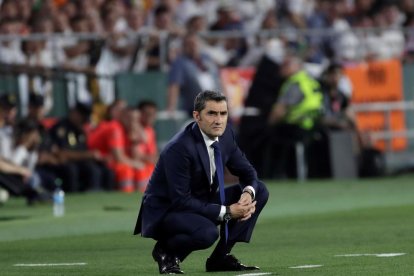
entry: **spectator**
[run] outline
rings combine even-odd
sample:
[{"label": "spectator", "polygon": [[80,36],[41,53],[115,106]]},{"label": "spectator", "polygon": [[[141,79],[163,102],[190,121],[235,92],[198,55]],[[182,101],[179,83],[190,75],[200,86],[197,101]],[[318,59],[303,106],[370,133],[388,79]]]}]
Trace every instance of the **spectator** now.
[{"label": "spectator", "polygon": [[177,22],[179,25],[183,26],[189,22],[187,21],[194,17],[201,16],[205,17],[206,23],[207,25],[211,25],[215,21],[216,17],[216,11],[219,1],[209,0],[182,0],[179,4],[176,10],[177,16],[178,17]]},{"label": "spectator", "polygon": [[[53,108],[53,95],[52,97],[53,84],[50,78],[50,69],[55,67],[64,60],[63,52],[56,50],[50,41],[44,40],[29,40],[22,43],[22,49],[25,55],[25,64],[30,68],[30,72],[20,77],[20,92],[19,96],[21,100],[23,109],[21,114],[25,115],[27,110],[26,109],[29,93],[32,92],[43,95],[45,99],[45,112],[47,113]],[[52,34],[54,31],[52,19],[38,17],[33,19],[33,33],[44,34]]]},{"label": "spectator", "polygon": [[174,112],[178,108],[185,110],[190,117],[193,110],[193,102],[198,92],[204,90],[209,89],[213,90],[219,87],[218,81],[218,69],[210,57],[201,52],[200,47],[200,42],[198,37],[194,35],[188,35],[183,38],[183,53],[173,62],[168,75],[168,99],[167,110],[170,112]]},{"label": "spectator", "polygon": [[104,12],[103,5],[102,7],[95,1],[76,1],[77,7],[77,14],[80,16],[87,18],[90,30],[95,33],[104,33],[105,29],[104,25],[103,27],[103,22],[101,18],[101,11]]},{"label": "spectator", "polygon": [[220,46],[222,44],[223,49],[226,53],[227,59],[224,66],[237,66],[248,50],[247,42],[244,38],[240,36],[240,31],[245,30],[240,16],[234,6],[229,3],[222,3],[217,10],[217,19],[215,23],[210,27],[210,31],[239,31],[235,36],[231,36],[227,37],[222,40],[213,41],[214,44]]},{"label": "spectator", "polygon": [[201,15],[195,15],[191,17],[186,21],[186,28],[187,34],[192,34],[196,35],[199,34],[199,33],[207,30],[207,25],[205,19],[205,17]]},{"label": "spectator", "polygon": [[24,22],[28,22],[32,13],[32,0],[22,0],[18,1],[15,1],[15,2],[17,6],[18,18],[22,20]]},{"label": "spectator", "polygon": [[10,159],[14,164],[28,168],[33,173],[38,159],[38,155],[37,148],[40,142],[40,136],[37,123],[31,119],[26,119],[18,122],[15,127],[14,134],[14,145],[13,152]]},{"label": "spectator", "polygon": [[59,158],[59,151],[57,146],[53,144],[53,142],[47,130],[57,122],[54,120],[47,121],[44,116],[45,114],[44,97],[38,94],[30,93],[29,99],[27,120],[32,120],[37,123],[40,139],[37,151],[38,157],[36,164],[35,170],[42,180],[48,183],[46,188],[51,189],[55,189],[55,181],[59,178],[65,181],[65,186],[69,187],[75,185],[69,183],[75,183],[79,180],[72,173],[72,166]]},{"label": "spectator", "polygon": [[109,121],[115,120],[116,121],[120,121],[122,114],[123,110],[127,107],[127,105],[125,101],[120,99],[117,99],[108,107],[107,112],[106,120]]},{"label": "spectator", "polygon": [[[241,60],[239,64],[241,66],[257,66],[265,53],[269,51],[268,47],[273,47],[272,44],[277,44],[275,51],[276,55],[280,53],[279,48],[283,48],[284,46],[279,45],[282,41],[277,38],[273,38],[266,36],[258,36],[250,39],[250,43],[249,50],[246,54]],[[262,19],[260,27],[258,31],[262,30],[265,31],[273,31],[277,30],[279,22],[278,21],[275,10],[271,9],[265,13]]]},{"label": "spectator", "polygon": [[286,27],[290,26],[295,28],[302,29],[307,27],[306,19],[314,12],[315,4],[316,0],[294,0],[284,1],[282,0],[279,8],[280,12],[285,14],[284,19],[282,16],[283,25]]},{"label": "spectator", "polygon": [[91,108],[87,105],[79,103],[71,109],[67,118],[64,118],[57,122],[49,131],[53,143],[58,149],[58,155],[60,159],[66,162],[71,168],[76,180],[71,183],[63,183],[66,190],[72,192],[90,190],[110,189],[113,185],[113,177],[111,172],[106,166],[101,154],[97,151],[88,150],[86,142],[87,138],[83,128],[89,120],[91,113]]},{"label": "spectator", "polygon": [[40,173],[36,168],[39,158],[39,154],[38,147],[41,141],[38,123],[31,118],[20,120],[15,128],[14,135],[14,146],[12,155],[10,161],[14,164],[28,169],[31,173],[31,178],[29,178],[29,185],[40,195],[47,197],[49,193],[48,191],[53,191],[55,187],[55,176],[52,174],[44,173]]},{"label": "spectator", "polygon": [[[7,64],[15,64],[19,65],[23,64],[25,59],[24,55],[20,49],[20,41],[15,39],[5,40],[0,42],[0,63]],[[19,34],[19,30],[21,27],[22,23],[20,20],[6,17],[4,18],[0,16],[0,35],[14,35]]]},{"label": "spectator", "polygon": [[77,15],[77,9],[76,2],[74,1],[67,1],[65,4],[60,7],[59,6],[60,12],[61,15],[66,16],[69,22]]},{"label": "spectator", "polygon": [[210,30],[213,31],[221,31],[234,29],[235,30],[240,30],[243,28],[241,19],[239,14],[234,6],[229,2],[230,3],[223,2],[222,4],[218,6],[217,11],[217,18],[215,22],[210,26]]},{"label": "spectator", "polygon": [[399,6],[401,11],[404,15],[403,19],[408,20],[406,19],[414,14],[414,2],[410,0],[403,0],[399,1]]},{"label": "spectator", "polygon": [[31,178],[32,175],[30,171],[26,168],[12,164],[12,163],[6,160],[0,155],[0,186],[6,190],[12,195],[17,196],[25,196],[28,205],[31,205],[37,201],[41,201],[41,198],[36,191],[27,184],[27,180]]},{"label": "spectator", "polygon": [[[146,49],[147,40],[145,36],[145,32],[147,29],[144,25],[146,15],[143,10],[137,7],[133,7],[127,11],[126,19],[128,24],[125,39],[121,44],[125,50],[125,55],[121,55],[123,58],[120,65],[121,71],[142,72],[146,70],[147,66],[147,61],[145,53]],[[140,33],[144,33],[141,37]]]},{"label": "spectator", "polygon": [[311,142],[312,136],[312,132],[315,130],[319,120],[322,108],[323,95],[320,90],[320,84],[306,73],[302,68],[302,62],[296,57],[291,56],[286,58],[282,65],[281,72],[282,76],[286,78],[281,88],[279,96],[269,115],[268,122],[270,128],[272,126],[273,148],[269,151],[275,158],[272,168],[274,173],[274,177],[285,177],[292,173],[292,168],[288,168],[289,160],[289,151],[295,148],[297,141],[307,145]]},{"label": "spectator", "polygon": [[43,119],[45,118],[44,101],[44,97],[41,95],[32,92],[29,95],[28,109],[28,113],[27,118],[31,118],[41,124]]},{"label": "spectator", "polygon": [[[183,35],[184,31],[180,28],[176,26],[172,19],[172,15],[171,11],[168,6],[164,5],[160,5],[155,8],[154,13],[154,22],[153,31],[154,35],[150,37],[149,48],[147,54],[147,70],[162,70],[166,68],[164,63],[173,60],[176,54],[175,53],[172,46],[176,44],[176,38]],[[167,35],[165,42],[161,40],[160,36],[164,31]],[[161,57],[161,47],[167,47],[164,49],[168,49],[165,55]],[[163,46],[162,43],[166,43]]]},{"label": "spectator", "polygon": [[383,57],[386,59],[397,58],[401,58],[403,53],[405,42],[404,34],[401,28],[404,20],[403,15],[398,9],[396,3],[389,3],[385,5],[384,4],[380,12],[384,18],[385,26],[384,30],[382,30],[382,40],[388,49],[387,54]]},{"label": "spectator", "polygon": [[12,155],[14,143],[13,134],[13,129],[17,113],[17,100],[14,94],[10,93],[6,93],[0,96],[0,155],[5,159],[9,159]]},{"label": "spectator", "polygon": [[[271,137],[268,137],[267,124],[267,120],[273,104],[276,102],[283,79],[280,72],[280,66],[284,57],[284,44],[279,40],[274,39],[269,41],[266,53],[262,57],[256,67],[256,71],[251,84],[248,95],[245,101],[245,114],[242,116],[239,131],[240,146],[246,154],[249,159],[255,167],[260,177],[268,177],[266,170],[265,172],[266,164],[264,164],[263,152],[265,152],[266,144]],[[252,110],[254,112],[246,112]]]},{"label": "spectator", "polygon": [[97,151],[104,157],[108,164],[115,174],[118,189],[124,192],[133,192],[145,178],[144,162],[137,155],[132,154],[135,147],[138,147],[144,136],[142,129],[139,123],[139,111],[131,108],[123,108],[120,114],[119,120],[115,119],[103,123],[90,133],[88,139],[88,145],[91,150]]},{"label": "spectator", "polygon": [[[200,47],[200,51],[210,56],[213,61],[219,66],[223,66],[227,63],[228,59],[228,55],[225,49],[217,45],[215,45],[209,42],[213,41],[207,37],[207,38],[199,38]],[[206,19],[204,15],[195,15],[187,20],[186,27],[187,35],[192,35],[199,36],[200,33],[207,32],[208,30],[206,22]]]},{"label": "spectator", "polygon": [[[84,103],[91,103],[92,99],[92,96],[88,87],[88,78],[85,74],[94,72],[93,66],[91,64],[91,59],[90,55],[93,44],[89,41],[82,41],[75,38],[70,42],[66,40],[64,50],[66,57],[65,68],[80,73],[74,73],[68,74],[69,82],[68,81],[69,101],[70,106],[74,106],[77,101]],[[74,33],[86,33],[90,32],[90,26],[87,18],[82,16],[76,16],[71,21],[71,27]]]},{"label": "spectator", "polygon": [[[105,24],[105,28],[107,37],[105,44],[102,50],[102,54],[96,68],[97,73],[111,75],[121,72],[131,71],[134,72],[141,72],[145,71],[147,66],[146,52],[146,37],[141,35],[140,33],[146,31],[143,26],[144,20],[144,12],[135,6],[127,11],[127,26],[125,31],[118,31],[117,24],[116,15],[114,11],[108,10],[103,16]],[[108,80],[103,79],[98,81],[101,83],[100,90],[103,91],[108,88]],[[111,102],[113,98],[103,102],[107,103]],[[114,90],[110,92],[114,95]],[[113,83],[109,84],[113,86]]]},{"label": "spectator", "polygon": [[144,192],[148,181],[155,167],[156,162],[158,158],[157,142],[156,138],[156,134],[154,128],[154,124],[156,119],[157,113],[157,107],[155,103],[151,101],[140,101],[137,107],[141,114],[140,118],[140,122],[143,128],[144,134],[145,134],[144,141],[138,145],[136,149],[141,157],[142,155],[141,159],[145,164],[145,171],[144,180],[138,188],[141,192]]},{"label": "spectator", "polygon": [[[305,59],[308,62],[321,64],[329,56],[332,51],[332,46],[330,45],[329,36],[315,35],[309,35],[306,37],[308,49],[306,50]],[[307,18],[307,25],[309,29],[316,30],[324,29],[330,27],[329,18],[329,10],[333,2],[326,0],[316,1],[315,11]]]},{"label": "spectator", "polygon": [[330,129],[345,130],[353,129],[356,130],[355,118],[350,108],[350,100],[345,93],[345,92],[341,91],[340,82],[343,75],[342,66],[336,64],[332,64],[322,74],[320,81],[322,91],[324,96],[323,100],[324,116],[322,120],[322,124]]},{"label": "spectator", "polygon": [[405,27],[410,28],[410,29],[407,34],[407,38],[406,39],[407,41],[404,52],[404,61],[408,63],[413,63],[414,61],[414,13],[407,18],[407,19],[405,23]]},{"label": "spectator", "polygon": [[13,195],[18,196],[25,196],[28,204],[32,204],[38,201],[42,201],[48,199],[42,195],[44,195],[43,190],[40,186],[39,178],[33,174],[33,170],[28,167],[22,166],[22,159],[17,156],[18,160],[15,163],[14,134],[14,124],[17,110],[16,107],[17,101],[13,94],[5,94],[0,97],[0,186],[4,188]]},{"label": "spectator", "polygon": [[3,0],[0,7],[0,18],[3,19],[8,20],[17,19],[19,16],[19,12],[17,2],[12,0]]}]

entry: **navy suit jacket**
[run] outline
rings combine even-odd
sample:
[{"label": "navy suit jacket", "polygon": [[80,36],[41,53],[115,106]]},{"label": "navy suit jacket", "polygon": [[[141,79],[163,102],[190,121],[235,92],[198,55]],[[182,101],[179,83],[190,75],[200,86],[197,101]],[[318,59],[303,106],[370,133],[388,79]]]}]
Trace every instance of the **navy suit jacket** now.
[{"label": "navy suit jacket", "polygon": [[[134,234],[140,233],[145,237],[159,238],[159,224],[167,212],[187,212],[196,213],[206,217],[216,222],[222,207],[218,203],[213,203],[210,182],[210,163],[207,148],[198,125],[193,121],[181,132],[174,136],[161,153],[158,161],[150,180],[143,198],[135,229]],[[232,174],[238,176],[242,188],[249,185],[257,190],[257,173],[236,144],[233,131],[228,124],[223,135],[219,137],[223,164],[227,167]]]}]

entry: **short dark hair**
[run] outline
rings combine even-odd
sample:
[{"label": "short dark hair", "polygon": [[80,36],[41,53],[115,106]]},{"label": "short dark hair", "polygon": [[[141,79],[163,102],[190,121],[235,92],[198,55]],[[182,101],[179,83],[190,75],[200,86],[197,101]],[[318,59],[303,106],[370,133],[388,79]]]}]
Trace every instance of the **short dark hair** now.
[{"label": "short dark hair", "polygon": [[219,92],[207,90],[200,92],[196,97],[194,103],[194,110],[200,112],[204,109],[207,101],[217,101],[215,102],[226,101],[227,103],[227,98],[222,94]]},{"label": "short dark hair", "polygon": [[2,108],[9,109],[13,108],[17,106],[17,98],[15,94],[13,93],[5,93],[0,96],[0,107]]},{"label": "short dark hair", "polygon": [[155,17],[157,17],[163,14],[171,12],[170,11],[170,10],[168,6],[163,4],[161,4],[154,9],[154,13]]},{"label": "short dark hair", "polygon": [[44,97],[41,95],[33,93],[30,93],[29,98],[29,106],[34,107],[42,107],[44,104]]},{"label": "short dark hair", "polygon": [[77,111],[82,116],[87,119],[89,119],[92,114],[93,110],[92,111],[92,106],[90,104],[79,102],[77,102],[73,108],[73,110]]},{"label": "short dark hair", "polygon": [[343,70],[343,66],[341,64],[337,63],[333,63],[331,64],[326,68],[325,73],[328,74],[332,74],[338,71],[339,70]]},{"label": "short dark hair", "polygon": [[16,140],[21,139],[23,136],[24,135],[33,131],[39,130],[40,126],[39,125],[36,121],[31,118],[26,118],[21,120],[16,123],[13,135]]},{"label": "short dark hair", "polygon": [[156,103],[154,101],[148,100],[144,100],[140,101],[137,105],[137,108],[140,110],[144,109],[146,107],[152,107],[156,109],[157,107]]}]

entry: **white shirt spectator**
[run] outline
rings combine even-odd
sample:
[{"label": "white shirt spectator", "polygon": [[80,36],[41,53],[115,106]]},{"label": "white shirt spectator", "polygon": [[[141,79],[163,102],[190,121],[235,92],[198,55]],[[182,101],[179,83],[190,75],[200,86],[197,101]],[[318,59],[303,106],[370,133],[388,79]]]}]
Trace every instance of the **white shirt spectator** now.
[{"label": "white shirt spectator", "polygon": [[177,6],[176,13],[178,21],[177,23],[181,26],[183,26],[186,24],[187,20],[196,15],[202,15],[206,18],[207,25],[211,25],[212,23],[216,21],[216,12],[218,5],[220,1],[208,0],[200,1],[188,0],[184,0]]},{"label": "white shirt spectator", "polygon": [[0,128],[0,157],[10,161],[11,157],[12,157],[13,147],[13,132],[12,127],[8,126],[7,126]]},{"label": "white shirt spectator", "polygon": [[313,0],[288,0],[286,4],[287,6],[288,11],[294,14],[299,15],[305,18],[306,18],[312,14],[314,10],[315,6],[315,1]]},{"label": "white shirt spectator", "polygon": [[12,64],[23,64],[25,60],[25,57],[23,53],[20,49],[20,43],[16,42],[12,42],[8,45],[0,44],[0,61],[1,63]]},{"label": "white shirt spectator", "polygon": [[389,29],[384,31],[383,30],[381,38],[384,44],[386,45],[383,47],[389,51],[385,52],[383,57],[384,59],[395,58],[400,58],[402,55],[404,50],[405,40],[404,35],[402,31],[398,29]]},{"label": "white shirt spectator", "polygon": [[26,168],[32,171],[34,170],[38,159],[38,156],[37,152],[33,151],[29,151],[26,147],[22,146],[18,146],[13,150],[11,161],[16,165],[18,165]]}]

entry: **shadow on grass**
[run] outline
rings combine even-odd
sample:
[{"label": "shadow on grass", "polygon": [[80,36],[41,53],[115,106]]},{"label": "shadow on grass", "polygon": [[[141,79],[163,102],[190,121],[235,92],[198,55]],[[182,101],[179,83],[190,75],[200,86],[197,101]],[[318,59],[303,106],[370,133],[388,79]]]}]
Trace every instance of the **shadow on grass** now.
[{"label": "shadow on grass", "polygon": [[5,221],[21,220],[25,220],[30,218],[30,216],[0,216],[0,222]]},{"label": "shadow on grass", "polygon": [[122,211],[126,210],[126,208],[119,206],[104,206],[103,209],[105,211]]}]

